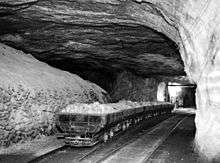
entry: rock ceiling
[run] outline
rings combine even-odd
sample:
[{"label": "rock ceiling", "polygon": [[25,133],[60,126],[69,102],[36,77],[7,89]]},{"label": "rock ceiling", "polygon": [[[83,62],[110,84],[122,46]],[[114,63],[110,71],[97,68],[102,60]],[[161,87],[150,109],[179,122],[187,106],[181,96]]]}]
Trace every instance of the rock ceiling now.
[{"label": "rock ceiling", "polygon": [[79,71],[97,71],[116,72],[124,70],[128,70],[142,76],[155,75],[165,75],[172,76],[185,74],[183,65],[176,42],[178,38],[174,27],[170,26],[166,22],[151,5],[146,4],[142,5],[136,2],[128,0],[37,0],[2,0],[0,3],[0,41],[22,50],[26,52],[30,53],[40,60],[62,69],[74,72]]}]

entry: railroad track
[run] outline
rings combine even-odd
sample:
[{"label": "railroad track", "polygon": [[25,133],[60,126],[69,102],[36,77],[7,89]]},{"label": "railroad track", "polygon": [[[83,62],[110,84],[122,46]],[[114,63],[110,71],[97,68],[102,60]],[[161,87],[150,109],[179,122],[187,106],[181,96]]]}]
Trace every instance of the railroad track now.
[{"label": "railroad track", "polygon": [[[85,161],[88,158],[96,152],[101,148],[108,145],[109,144],[99,143],[96,147],[87,153],[82,156],[78,161],[81,162]],[[134,140],[136,137],[132,139],[131,139],[128,141],[127,141],[121,145],[115,148],[114,148],[109,152],[101,159],[96,161],[98,163],[103,161],[101,160],[106,160],[103,158],[106,158],[112,155],[125,146],[133,141],[134,141]],[[116,136],[111,140],[108,141],[114,141],[114,138],[115,138],[120,135],[127,134],[125,133],[130,131],[124,131],[126,132],[116,134],[113,136]],[[142,125],[140,124],[137,126],[135,127],[139,127]],[[139,136],[141,136],[140,134]]]},{"label": "railroad track", "polygon": [[166,134],[165,135],[161,140],[161,142],[153,148],[155,149],[151,151],[153,152],[149,152],[149,154],[145,156],[144,160],[141,162],[146,163],[150,160],[149,159],[152,155],[159,147],[174,131],[174,129],[175,131],[178,126],[179,128],[179,126],[184,120],[188,118],[188,116],[186,116],[184,117],[177,122],[179,123],[176,123],[174,127],[171,129],[173,130],[171,130]]},{"label": "railroad track", "polygon": [[[93,157],[93,154],[99,150],[101,146],[100,146],[89,152],[85,155],[79,159],[79,162],[87,162],[91,159],[92,162],[95,163],[100,163],[105,162],[109,158],[118,152],[118,151],[134,141],[138,138],[151,131],[156,128],[161,124],[159,122],[158,124],[153,126],[154,127],[149,128],[140,134],[140,132],[138,135],[134,136],[127,141],[126,141],[123,143],[119,145],[118,146],[116,142],[116,146],[111,147],[111,149],[103,155],[101,156],[103,157]],[[140,126],[136,126],[139,127],[143,124],[138,125]],[[132,131],[135,132],[135,131],[136,130]],[[108,146],[108,144],[105,145]],[[123,135],[122,138],[123,140]],[[94,158],[91,158],[92,157]]]},{"label": "railroad track", "polygon": [[[97,158],[97,160],[94,160],[91,162],[96,163],[100,163],[104,161],[108,158],[113,155],[118,151],[124,147],[128,144],[134,141],[134,139],[135,139],[137,138],[133,138],[131,139],[129,140],[131,141],[128,141],[125,143],[121,145],[115,147],[115,146],[108,152],[103,156],[101,158]],[[105,146],[103,145],[107,145],[108,144],[103,144],[103,143],[101,144],[94,149],[82,156],[78,161],[81,162],[86,162],[87,158],[88,160],[90,156],[91,156],[101,148]],[[115,136],[117,136],[116,134]],[[141,136],[140,134],[139,136]]]},{"label": "railroad track", "polygon": [[121,149],[127,145],[128,144],[134,141],[135,140],[130,140],[132,141],[129,141],[126,143],[114,149],[105,155],[101,158],[95,161],[95,163],[101,163],[108,159],[108,158],[116,153]]},{"label": "railroad track", "polygon": [[[149,159],[151,156],[158,148],[171,134],[187,117],[188,119],[188,116],[187,116],[180,118],[176,124],[173,127],[170,131],[160,138],[160,140],[154,145],[150,148],[148,152],[143,154],[143,156],[146,158],[142,159],[144,160],[140,159],[139,162],[147,163],[149,160]],[[135,141],[134,138],[132,140],[115,149],[114,149],[102,157],[92,162],[98,163],[111,162],[111,160],[117,158],[118,156],[117,152],[121,149],[124,149],[122,150],[126,151],[126,147],[128,150],[129,148],[128,146],[128,148],[126,146],[134,141]],[[160,125],[161,124],[157,124],[157,125],[147,130],[141,135],[139,137],[148,133],[150,133]],[[120,155],[122,154],[120,150]]]},{"label": "railroad track", "polygon": [[[131,142],[133,141],[133,140],[126,143],[124,143],[124,144],[112,149],[111,151],[105,154],[102,158],[92,162],[96,163],[100,163],[105,160],[105,159],[109,157],[125,146]],[[77,161],[82,162],[86,161],[86,159],[90,159],[88,158],[100,149],[100,148],[104,147],[104,146],[103,142],[102,144],[97,145],[97,147],[87,153],[80,158],[79,159],[79,160]]]},{"label": "railroad track", "polygon": [[[124,132],[116,134],[114,137],[105,143],[100,143],[94,146],[95,147],[83,148],[71,148],[67,146],[63,146],[47,153],[36,158],[28,162],[29,163],[49,162],[47,160],[53,157],[58,153],[63,151],[66,150],[70,153],[73,152],[72,156],[73,162],[78,162],[82,163],[85,162],[89,162],[91,160],[95,163],[99,163],[103,162],[123,148],[127,145],[131,143],[154,128],[160,125],[160,121],[161,122],[170,117],[172,117],[167,115],[168,116],[161,116],[160,118],[156,117],[153,117],[149,119],[142,122],[133,128],[129,129]],[[101,151],[105,151],[102,153],[102,157],[96,157],[97,153],[103,152]],[[107,150],[106,152],[106,148],[108,148]],[[66,158],[69,159],[70,161],[70,158]]]},{"label": "railroad track", "polygon": [[99,144],[97,145],[90,151],[84,154],[83,155],[82,157],[77,160],[80,162],[81,162],[87,158],[95,152],[102,146],[103,146],[103,144]]}]

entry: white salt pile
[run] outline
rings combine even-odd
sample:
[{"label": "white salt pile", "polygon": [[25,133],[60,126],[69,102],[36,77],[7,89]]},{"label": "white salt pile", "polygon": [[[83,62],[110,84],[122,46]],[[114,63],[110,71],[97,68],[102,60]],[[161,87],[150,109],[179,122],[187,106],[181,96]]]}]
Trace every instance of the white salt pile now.
[{"label": "white salt pile", "polygon": [[116,112],[122,110],[129,109],[137,107],[153,105],[161,104],[165,104],[167,103],[155,102],[136,102],[128,101],[122,100],[124,101],[120,101],[117,103],[99,104],[101,103],[97,102],[90,104],[81,103],[77,103],[70,105],[69,105],[60,112],[63,113],[75,113],[96,114],[100,114],[111,113]]},{"label": "white salt pile", "polygon": [[70,105],[69,105],[60,112],[65,113],[79,113],[92,114],[97,113],[95,114],[100,114],[116,112],[117,110],[118,109],[114,108],[111,106],[107,104],[101,104],[97,102],[96,102],[92,104],[78,103],[77,103]]}]

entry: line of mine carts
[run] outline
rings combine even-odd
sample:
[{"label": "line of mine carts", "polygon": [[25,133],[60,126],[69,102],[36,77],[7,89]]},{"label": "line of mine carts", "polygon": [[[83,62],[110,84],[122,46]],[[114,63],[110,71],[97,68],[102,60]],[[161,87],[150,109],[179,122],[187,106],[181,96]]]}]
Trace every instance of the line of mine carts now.
[{"label": "line of mine carts", "polygon": [[92,146],[102,141],[106,142],[107,140],[111,138],[118,133],[122,132],[130,127],[133,127],[139,123],[143,120],[148,119],[153,117],[171,113],[175,105],[167,102],[139,102],[123,101],[123,102],[104,104],[95,103],[91,104],[79,104],[70,105],[64,109],[56,115],[56,125],[58,130],[57,137],[65,138],[65,143],[72,146]]}]

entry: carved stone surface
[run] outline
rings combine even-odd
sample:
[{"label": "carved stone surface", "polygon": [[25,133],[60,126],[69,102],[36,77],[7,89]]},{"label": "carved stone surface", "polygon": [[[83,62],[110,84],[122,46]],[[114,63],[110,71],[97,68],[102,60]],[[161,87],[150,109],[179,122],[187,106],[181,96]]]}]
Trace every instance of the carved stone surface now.
[{"label": "carved stone surface", "polygon": [[[38,59],[59,68],[75,73],[91,70],[99,72],[103,70],[115,73],[124,70],[132,71],[139,75],[145,76],[153,74],[170,75],[184,75],[183,63],[180,57],[177,46],[170,38],[174,40],[178,40],[175,29],[164,21],[155,11],[152,5],[140,4],[129,0],[123,1],[104,0],[106,1],[92,0],[77,1],[57,0],[47,1],[41,0],[37,1],[29,0],[19,0],[13,1],[5,0],[5,7],[1,7],[0,28],[0,40],[5,43],[22,50],[30,53]],[[163,34],[158,32],[164,32],[167,36]],[[22,1],[25,4],[21,5]]]}]

